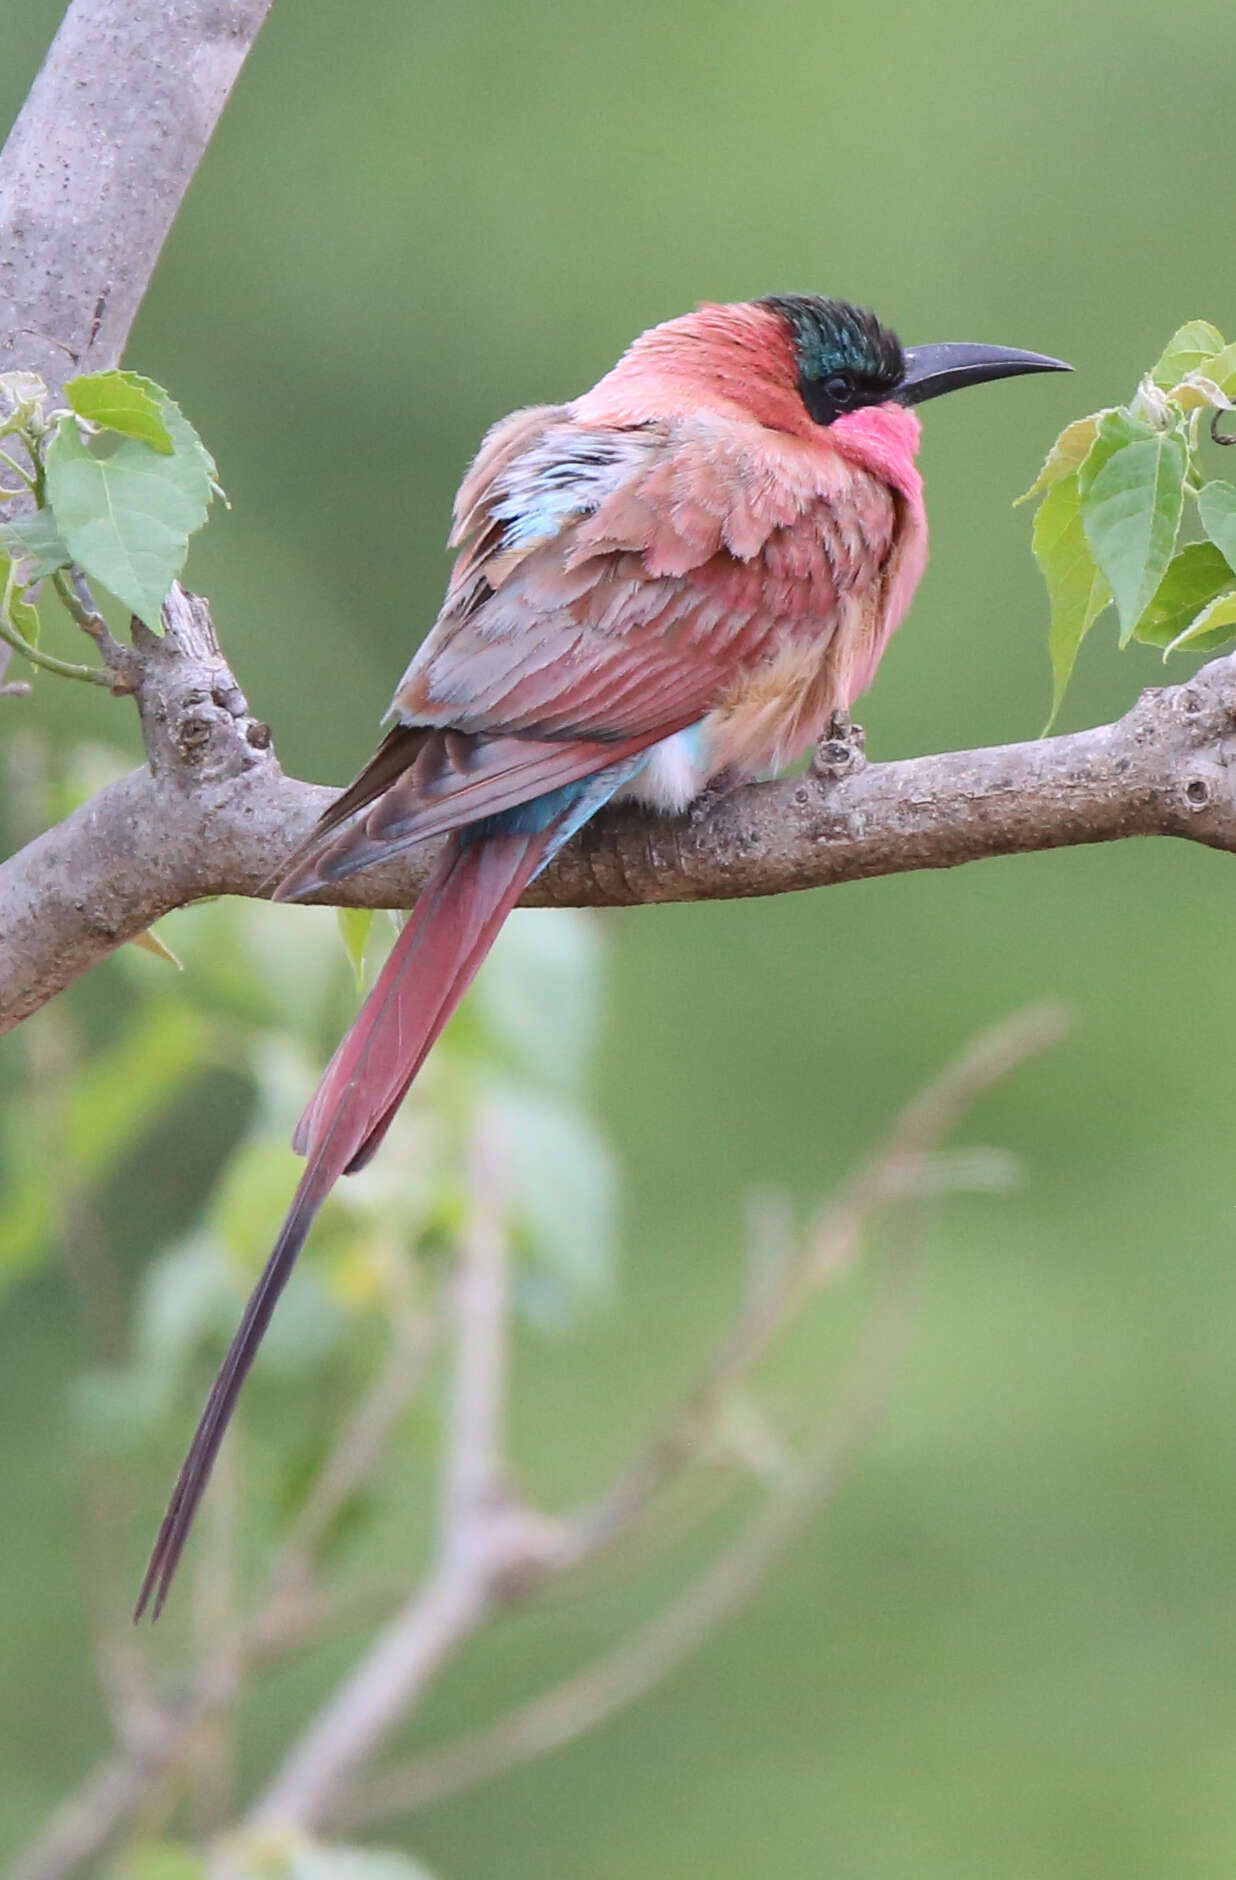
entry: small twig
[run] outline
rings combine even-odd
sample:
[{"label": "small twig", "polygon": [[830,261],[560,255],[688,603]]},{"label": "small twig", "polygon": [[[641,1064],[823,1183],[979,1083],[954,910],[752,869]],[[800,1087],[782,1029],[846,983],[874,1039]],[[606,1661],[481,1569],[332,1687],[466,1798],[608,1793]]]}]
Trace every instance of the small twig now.
[{"label": "small twig", "polygon": [[43,651],[26,640],[5,616],[4,611],[0,607],[0,637],[12,650],[17,652],[33,664],[59,676],[114,689],[113,677],[108,671],[60,659]]},{"label": "small twig", "polygon": [[666,1425],[593,1508],[574,1518],[565,1548],[574,1564],[606,1547],[644,1513],[663,1484],[694,1451],[729,1393],[754,1367],[777,1334],[810,1294],[854,1262],[866,1222],[882,1203],[921,1192],[928,1155],[983,1090],[1063,1036],[1068,1022],[1061,1008],[1046,1003],[1029,1009],[981,1036],[905,1110],[885,1142],[818,1213],[793,1256],[763,1262],[741,1312]]},{"label": "small twig", "polygon": [[120,1756],[102,1759],[77,1788],[54,1811],[33,1841],[20,1853],[8,1871],[7,1880],[60,1880],[100,1851],[133,1808],[142,1790],[142,1772],[133,1759]]},{"label": "small twig", "polygon": [[[416,1309],[403,1263],[393,1259],[387,1277],[396,1338],[391,1359],[364,1398],[329,1457],[272,1569],[256,1615],[240,1630],[232,1620],[228,1559],[230,1514],[213,1493],[219,1485],[229,1501],[226,1453],[209,1500],[213,1518],[204,1573],[197,1576],[199,1663],[190,1694],[171,1711],[155,1703],[146,1664],[127,1625],[118,1636],[103,1627],[97,1653],[117,1739],[124,1745],[125,1758],[100,1764],[78,1789],[81,1797],[104,1794],[110,1808],[89,1813],[98,1838],[74,1858],[73,1865],[95,1853],[125,1819],[163,1795],[172,1806],[188,1772],[207,1782],[212,1792],[204,1798],[209,1815],[215,1817],[227,1772],[225,1731],[227,1716],[254,1667],[272,1663],[338,1629],[383,1617],[408,1596],[406,1576],[340,1591],[315,1589],[307,1582],[313,1554],[340,1505],[377,1466],[399,1414],[422,1381],[436,1338],[436,1321]],[[113,1766],[128,1771],[125,1783],[101,1780]],[[106,1532],[120,1531],[114,1509]],[[42,1835],[29,1857],[41,1859]],[[48,1869],[48,1880],[69,1869]]]},{"label": "small twig", "polygon": [[37,486],[37,478],[6,451],[0,449],[0,460],[19,477],[25,489],[19,491],[0,490],[0,496],[9,499],[20,497],[35,490]]},{"label": "small twig", "polygon": [[516,1564],[517,1532],[502,1491],[501,1462],[506,1370],[508,1251],[503,1215],[503,1184],[492,1124],[483,1120],[476,1129],[470,1171],[471,1217],[461,1245],[453,1292],[456,1355],[437,1557],[424,1583],[411,1595],[296,1742],[249,1817],[254,1828],[308,1828],[320,1821],[353,1771],[368,1758],[490,1608],[498,1579]]},{"label": "small twig", "polygon": [[236,1558],[238,1503],[241,1495],[236,1445],[226,1445],[217,1461],[203,1509],[206,1518],[192,1578],[194,1654],[200,1669],[196,1683],[198,1723],[188,1740],[187,1772],[190,1786],[190,1811],[197,1837],[204,1838],[224,1824],[233,1805],[235,1774],[230,1722],[243,1686],[242,1634],[237,1611]]},{"label": "small twig", "polygon": [[912,1325],[911,1296],[901,1271],[871,1323],[840,1399],[803,1465],[782,1477],[778,1489],[745,1528],[737,1541],[643,1626],[594,1663],[475,1734],[357,1782],[345,1800],[328,1814],[332,1827],[351,1829],[388,1816],[405,1814],[473,1786],[587,1733],[655,1687],[755,1595],[771,1568],[815,1512],[837,1492],[849,1467],[863,1450],[884,1409]]},{"label": "small twig", "polygon": [[141,662],[132,648],[127,648],[115,638],[97,605],[83,571],[75,565],[66,570],[56,570],[51,577],[58,596],[75,624],[94,641],[112,678],[109,682],[112,691],[120,696],[134,691],[140,680]]},{"label": "small twig", "polygon": [[[327,1818],[355,1821],[390,1812],[396,1785],[407,1779],[406,1806],[454,1790],[588,1727],[646,1689],[746,1596],[836,1477],[840,1453],[857,1444],[859,1417],[844,1444],[838,1437],[850,1420],[844,1404],[831,1421],[829,1441],[804,1468],[781,1471],[771,1480],[775,1497],[732,1548],[669,1608],[600,1663],[477,1736],[362,1783],[356,1773],[390,1728],[407,1714],[442,1665],[487,1618],[497,1602],[555,1579],[582,1557],[578,1535],[510,1503],[501,1478],[501,1438],[507,1278],[501,1202],[489,1136],[481,1133],[474,1146],[472,1177],[475,1204],[454,1295],[457,1350],[451,1453],[444,1476],[442,1530],[437,1561],[423,1585],[408,1598],[293,1751],[251,1817],[252,1825],[311,1827]],[[128,1758],[101,1763],[24,1855],[19,1880],[57,1880],[104,1846],[120,1823],[162,1791],[171,1800],[203,1724],[219,1702],[231,1702],[242,1672],[394,1601],[401,1588],[394,1584],[338,1594],[273,1587],[260,1619],[247,1628],[239,1655],[208,1658],[188,1703],[130,1742]],[[766,1274],[827,1273],[849,1258],[866,1210],[922,1192],[933,1146],[975,1095],[1060,1034],[1060,1014],[1040,1007],[977,1040],[903,1115],[886,1142],[806,1235],[807,1252],[763,1263]],[[734,1359],[732,1332],[704,1376],[712,1380]],[[754,1319],[741,1315],[746,1340],[763,1324],[764,1304]],[[623,1498],[612,1493],[598,1505],[617,1507]],[[686,1400],[697,1416],[698,1391]],[[863,1403],[861,1389],[845,1402]]]},{"label": "small twig", "polygon": [[414,1308],[405,1277],[387,1287],[395,1333],[388,1361],[352,1413],[321,1468],[272,1565],[266,1611],[254,1623],[255,1636],[267,1637],[280,1631],[278,1607],[284,1600],[299,1595],[307,1587],[315,1556],[340,1511],[376,1469],[398,1421],[422,1385],[438,1339],[439,1323],[435,1315]]},{"label": "small twig", "polygon": [[[471,1271],[459,1294],[461,1345],[445,1504],[445,1533],[439,1567],[328,1704],[252,1814],[251,1826],[307,1829],[327,1820],[355,1823],[389,1810],[410,1776],[407,1767],[364,1783],[357,1773],[393,1725],[405,1716],[445,1657],[478,1626],[495,1598],[494,1563],[481,1514],[493,1492],[495,1388],[472,1363],[489,1345],[487,1283],[471,1291],[488,1269],[482,1214],[470,1239]],[[869,1218],[884,1204],[917,1196],[931,1151],[980,1092],[1060,1037],[1065,1022],[1058,1008],[1038,1006],[997,1027],[970,1046],[905,1110],[885,1142],[808,1231],[800,1257],[773,1265],[771,1282],[722,1346],[679,1420],[632,1474],[566,1539],[524,1567],[520,1591],[613,1542],[684,1453],[684,1430],[697,1434],[705,1409],[715,1416],[724,1396],[806,1289],[851,1261]],[[886,1392],[893,1351],[905,1334],[903,1287],[896,1285],[852,1371],[850,1387],[805,1468],[779,1474],[774,1499],[737,1542],[683,1595],[599,1665],[457,1751],[462,1760],[434,1766],[435,1794],[493,1768],[587,1729],[654,1683],[753,1591],[772,1561],[835,1482]]]}]

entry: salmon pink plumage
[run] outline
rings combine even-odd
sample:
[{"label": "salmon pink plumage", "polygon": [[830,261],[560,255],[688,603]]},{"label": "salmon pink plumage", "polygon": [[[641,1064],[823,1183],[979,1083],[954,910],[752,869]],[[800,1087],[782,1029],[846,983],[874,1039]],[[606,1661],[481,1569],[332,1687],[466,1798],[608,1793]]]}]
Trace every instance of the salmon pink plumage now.
[{"label": "salmon pink plumage", "polygon": [[868,311],[814,296],[773,296],[761,302],[707,306],[645,332],[593,389],[568,404],[519,411],[490,430],[457,495],[452,542],[459,550],[441,613],[394,693],[391,730],[371,763],[326,814],[276,891],[283,900],[325,887],[379,859],[444,833],[450,839],[370,996],[331,1062],[294,1138],[307,1164],[286,1220],[205,1407],[150,1560],[136,1610],[161,1609],[236,1398],[300,1247],[333,1182],[372,1156],[428,1052],[528,883],[591,815],[619,794],[677,813],[717,777],[748,778],[798,756],[866,688],[909,605],[927,557],[915,404],[964,383],[1063,367],[1060,361],[1012,349],[956,343],[907,349]]}]

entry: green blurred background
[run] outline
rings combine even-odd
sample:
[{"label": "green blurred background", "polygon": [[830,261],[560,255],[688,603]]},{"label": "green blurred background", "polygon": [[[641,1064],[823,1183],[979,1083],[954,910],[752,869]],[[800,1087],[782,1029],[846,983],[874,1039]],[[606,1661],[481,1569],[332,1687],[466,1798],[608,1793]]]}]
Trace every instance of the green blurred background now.
[{"label": "green blurred background", "polygon": [[[1078,1015],[1072,1040],[982,1107],[969,1134],[1016,1150],[1030,1179],[1015,1198],[950,1203],[933,1228],[922,1328],[879,1441],[755,1606],[650,1698],[576,1745],[392,1830],[448,1880],[645,1880],[674,1873],[857,1880],[1144,1880],[1236,1872],[1236,1202],[1232,863],[1200,849],[1134,843],[766,901],[606,916],[613,982],[600,1105],[626,1174],[624,1261],[614,1306],[561,1340],[521,1343],[516,1445],[524,1471],[550,1501],[585,1491],[629,1448],[722,1323],[740,1286],[742,1198],[753,1185],[783,1186],[804,1207],[846,1169],[892,1111],[971,1031],[1031,997],[1061,995]],[[1075,361],[1076,378],[995,386],[927,409],[924,450],[934,561],[862,714],[877,758],[1036,735],[1048,702],[1044,598],[1028,553],[1028,512],[1009,509],[1068,417],[1125,398],[1175,326],[1194,314],[1236,330],[1228,184],[1236,162],[1230,79],[1236,32],[1228,2],[910,6],[680,0],[676,6],[285,4],[259,42],[170,241],[127,360],[170,386],[215,450],[233,505],[196,545],[188,578],[212,599],[234,666],[294,772],[342,782],[368,753],[395,678],[437,609],[450,495],[483,427],[513,406],[582,390],[640,328],[704,299],[816,290],[870,302],[910,341],[975,337],[1047,350]],[[105,1740],[83,1628],[66,1387],[81,1350],[67,1287],[45,1275],[6,1295],[0,1323],[0,1832],[30,1830]],[[418,1729],[484,1714],[607,1637],[622,1590],[511,1627],[453,1671]],[[194,1115],[201,1147],[127,1180],[109,1218],[139,1253],[185,1228],[221,1134],[205,1092]],[[1117,658],[1104,628],[1082,658],[1063,728],[1117,715],[1162,669],[1148,649]],[[46,685],[0,725],[135,743],[126,711],[87,690]],[[58,0],[6,7],[0,117],[14,114],[60,15]],[[110,968],[71,995],[86,1029],[124,982]],[[289,1678],[264,1700],[276,1732],[312,1694]],[[271,1753],[255,1730],[253,1774]]]}]

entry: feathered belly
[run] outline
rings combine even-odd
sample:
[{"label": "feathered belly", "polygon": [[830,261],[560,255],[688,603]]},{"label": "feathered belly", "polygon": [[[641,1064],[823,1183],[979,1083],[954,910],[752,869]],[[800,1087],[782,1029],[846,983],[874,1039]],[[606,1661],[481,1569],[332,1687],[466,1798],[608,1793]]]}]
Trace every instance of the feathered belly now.
[{"label": "feathered belly", "polygon": [[799,625],[776,653],[736,678],[702,724],[703,735],[713,772],[729,766],[750,774],[779,769],[796,758],[824,732],[834,711],[849,707],[868,679],[875,640],[881,629],[881,596],[878,591],[861,597],[847,596],[839,600],[830,631],[812,634]]},{"label": "feathered belly", "polygon": [[830,628],[810,634],[800,622],[777,649],[728,684],[714,706],[698,723],[654,746],[641,770],[622,791],[668,814],[684,809],[720,772],[730,770],[749,777],[783,768],[823,735],[835,710],[848,708],[869,679],[882,619],[872,595],[865,603],[851,596],[840,603]]}]

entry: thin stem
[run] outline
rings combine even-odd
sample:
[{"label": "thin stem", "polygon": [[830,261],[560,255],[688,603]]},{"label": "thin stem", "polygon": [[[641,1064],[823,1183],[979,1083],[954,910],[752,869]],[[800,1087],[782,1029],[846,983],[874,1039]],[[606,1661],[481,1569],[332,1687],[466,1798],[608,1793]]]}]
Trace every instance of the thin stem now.
[{"label": "thin stem", "polygon": [[[0,448],[0,461],[9,467],[19,478],[24,485],[27,491],[34,492],[38,487],[38,480],[36,475],[27,471],[16,458]],[[12,497],[22,493],[4,491],[3,495]]]},{"label": "thin stem", "polygon": [[10,621],[0,612],[0,638],[35,665],[62,677],[74,679],[112,689],[114,680],[107,670],[66,661],[44,652],[31,644],[12,626]]},{"label": "thin stem", "polygon": [[74,563],[69,568],[55,571],[52,578],[58,595],[73,620],[96,644],[107,668],[119,677],[111,682],[113,691],[133,690],[134,656],[114,636],[95,602],[83,571]]},{"label": "thin stem", "polygon": [[489,1615],[501,1571],[516,1568],[524,1549],[518,1512],[507,1505],[501,1485],[510,1275],[501,1148],[489,1117],[476,1124],[470,1163],[471,1218],[462,1239],[453,1290],[456,1339],[437,1556],[429,1572],[295,1742],[249,1818],[252,1827],[310,1829],[322,1819],[355,1772],[411,1709],[441,1668]]}]

